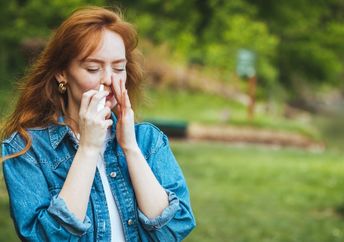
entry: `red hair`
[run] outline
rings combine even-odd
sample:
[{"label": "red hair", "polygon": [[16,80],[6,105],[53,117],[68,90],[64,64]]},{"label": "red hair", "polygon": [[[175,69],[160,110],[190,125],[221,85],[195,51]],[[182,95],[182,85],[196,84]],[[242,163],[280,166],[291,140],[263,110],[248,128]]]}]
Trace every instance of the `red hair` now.
[{"label": "red hair", "polygon": [[50,123],[58,124],[58,116],[62,115],[68,118],[66,112],[67,98],[67,94],[61,95],[58,91],[58,83],[55,77],[57,73],[65,70],[73,59],[78,57],[85,58],[93,52],[97,47],[101,39],[103,30],[109,30],[117,33],[122,37],[125,46],[127,63],[126,67],[127,73],[127,79],[126,84],[131,101],[134,107],[141,92],[141,83],[143,79],[143,75],[139,59],[139,53],[136,49],[138,42],[137,33],[133,26],[129,23],[124,21],[119,10],[114,11],[109,9],[97,7],[85,7],[77,10],[59,26],[54,34],[41,54],[24,77],[20,85],[20,95],[14,111],[4,125],[2,132],[2,139],[9,137],[12,133],[17,131],[23,138],[26,143],[25,148],[20,152],[1,158],[4,160],[22,155],[31,147],[32,141],[26,129],[37,127],[47,127]]}]

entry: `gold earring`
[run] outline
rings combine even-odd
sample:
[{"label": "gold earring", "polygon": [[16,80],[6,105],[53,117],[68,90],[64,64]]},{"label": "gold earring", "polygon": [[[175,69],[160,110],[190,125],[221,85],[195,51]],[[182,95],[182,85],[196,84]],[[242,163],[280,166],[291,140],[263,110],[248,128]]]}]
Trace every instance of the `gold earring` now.
[{"label": "gold earring", "polygon": [[66,88],[67,83],[63,81],[59,83],[58,90],[60,94],[64,94],[66,92],[67,86]]}]

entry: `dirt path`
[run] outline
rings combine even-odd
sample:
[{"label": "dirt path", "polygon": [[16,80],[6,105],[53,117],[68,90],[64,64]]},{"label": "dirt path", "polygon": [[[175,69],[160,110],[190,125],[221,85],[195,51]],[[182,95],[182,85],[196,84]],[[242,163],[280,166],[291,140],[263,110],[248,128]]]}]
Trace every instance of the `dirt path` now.
[{"label": "dirt path", "polygon": [[264,144],[266,145],[288,147],[296,147],[305,149],[318,150],[322,150],[326,147],[323,143],[312,140],[309,138],[299,134],[286,132],[254,128],[250,127],[222,126],[214,126],[198,124],[193,123],[188,125],[187,132],[187,137],[191,139],[202,140],[209,140],[242,143]]}]

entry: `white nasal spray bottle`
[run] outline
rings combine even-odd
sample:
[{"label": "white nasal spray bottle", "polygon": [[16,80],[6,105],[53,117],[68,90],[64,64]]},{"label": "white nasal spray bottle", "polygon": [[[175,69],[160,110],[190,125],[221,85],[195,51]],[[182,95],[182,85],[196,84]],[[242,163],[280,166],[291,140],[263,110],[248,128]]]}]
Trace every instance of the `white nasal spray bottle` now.
[{"label": "white nasal spray bottle", "polygon": [[[98,107],[97,105],[97,110],[98,112],[104,108],[105,106],[106,101],[106,97],[102,98],[99,102]],[[100,92],[104,90],[104,85],[102,84],[100,84],[100,86],[98,90],[98,92]],[[103,150],[101,151],[101,155],[102,157],[105,150],[106,147],[105,140],[104,141]],[[100,168],[98,167],[102,164],[99,162],[98,162],[97,167]],[[108,131],[107,136],[110,134],[108,134],[109,132],[109,128]]]},{"label": "white nasal spray bottle", "polygon": [[[101,99],[97,107],[97,111],[99,111],[105,107],[106,99],[106,97],[105,97]],[[98,92],[99,90],[99,92],[104,90],[104,85],[102,84],[101,83]]]}]

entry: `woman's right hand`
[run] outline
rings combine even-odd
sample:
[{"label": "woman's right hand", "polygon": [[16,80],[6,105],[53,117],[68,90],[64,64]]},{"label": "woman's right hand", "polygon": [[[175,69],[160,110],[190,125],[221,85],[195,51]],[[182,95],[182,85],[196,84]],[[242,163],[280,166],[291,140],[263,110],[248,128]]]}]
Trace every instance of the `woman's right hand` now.
[{"label": "woman's right hand", "polygon": [[90,151],[92,150],[98,152],[102,149],[104,142],[107,130],[113,123],[112,119],[107,119],[107,117],[111,117],[111,110],[107,105],[102,109],[98,111],[97,110],[98,105],[101,99],[106,97],[110,93],[107,91],[103,91],[89,90],[83,94],[80,107],[79,114],[79,124],[80,140],[79,147],[82,147]]}]

